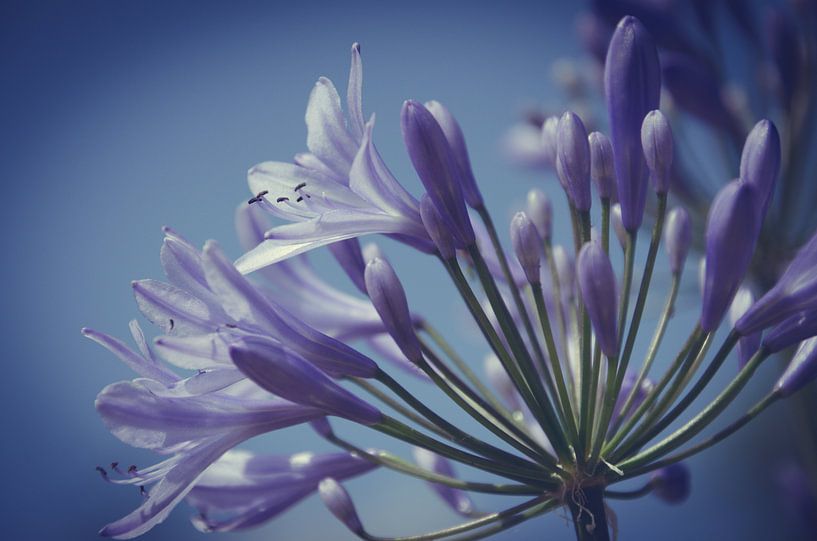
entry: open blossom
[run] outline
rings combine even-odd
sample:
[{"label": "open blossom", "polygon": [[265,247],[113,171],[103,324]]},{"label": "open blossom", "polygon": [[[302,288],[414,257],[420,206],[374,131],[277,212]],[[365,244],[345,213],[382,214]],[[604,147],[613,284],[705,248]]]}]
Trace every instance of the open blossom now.
[{"label": "open blossom", "polygon": [[[705,237],[707,259],[700,315],[685,345],[671,344],[673,361],[662,376],[649,375],[673,313],[683,262],[694,235],[683,207],[674,208],[665,224],[672,142],[663,114],[655,111],[661,79],[651,36],[637,19],[625,16],[613,35],[606,78],[612,138],[594,132],[589,139],[579,116],[570,112],[542,127],[542,139],[564,185],[574,224],[554,223],[550,202],[535,190],[510,225],[513,258],[505,250],[478,187],[459,124],[439,102],[405,101],[400,119],[406,151],[426,191],[418,200],[401,186],[371,142],[374,121],[363,119],[360,50],[354,46],[345,114],[333,83],[320,78],[311,95],[306,115],[308,151],[290,163],[266,162],[249,170],[252,197],[236,213],[237,230],[246,253],[233,264],[213,240],[200,249],[167,228],[160,258],[168,281],[140,280],[132,284],[139,312],[159,330],[150,344],[138,324],[130,324],[136,350],[95,329],[82,330],[136,372],[137,379],[111,384],[100,392],[95,407],[112,434],[126,443],[167,457],[151,467],[97,469],[110,482],[142,487],[146,497],[134,511],[103,528],[102,535],[131,539],[155,527],[184,499],[199,511],[192,523],[201,531],[236,531],[260,525],[316,493],[333,515],[357,537],[373,539],[343,482],[378,468],[422,479],[466,523],[413,538],[485,537],[562,506],[570,512],[581,540],[610,540],[607,498],[631,499],[650,492],[667,503],[679,503],[690,495],[690,474],[680,461],[717,443],[778,399],[789,396],[816,378],[812,286],[804,270],[813,258],[813,242],[806,246],[770,294],[753,304],[742,292],[766,206],[758,203],[758,185],[768,187],[775,141],[756,133],[747,145],[750,168],[770,173],[730,182],[713,201]],[[410,271],[388,260],[378,246],[361,248],[358,236],[388,234],[444,268],[484,340],[486,379],[417,309],[399,279]],[[767,397],[742,418],[707,440],[687,446],[725,410],[774,348],[800,342],[797,356]],[[281,455],[249,452],[240,447],[252,437],[306,423],[340,452]],[[633,346],[650,294],[662,281],[651,279],[662,238],[669,254],[672,284],[647,353],[639,364]],[[666,435],[702,392],[739,340],[743,367],[707,407]],[[466,427],[391,373],[395,366],[437,388],[475,425]],[[648,168],[654,177],[657,215],[646,258],[636,260],[632,240],[643,224]],[[351,293],[331,286],[308,261],[306,252],[327,246],[350,281]],[[411,446],[414,461],[360,444],[372,430]],[[501,511],[477,513],[471,492],[528,498]],[[697,372],[730,305],[738,327],[717,348],[702,375]],[[619,208],[623,255],[609,244],[611,209]],[[638,476],[647,482],[641,490],[621,492],[609,487]],[[601,202],[601,224],[594,224],[592,176]],[[774,324],[765,342],[746,334]],[[574,234],[572,245],[553,242],[567,230]],[[467,479],[456,476],[455,462],[469,466]],[[354,442],[343,434],[350,423],[358,426]],[[327,417],[341,417],[344,425],[336,432]],[[287,222],[269,227],[268,215]],[[609,206],[617,190],[621,207]]]}]

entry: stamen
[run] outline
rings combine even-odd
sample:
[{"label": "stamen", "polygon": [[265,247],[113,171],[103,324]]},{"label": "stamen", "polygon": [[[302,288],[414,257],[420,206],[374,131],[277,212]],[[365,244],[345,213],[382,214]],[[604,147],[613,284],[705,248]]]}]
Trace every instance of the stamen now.
[{"label": "stamen", "polygon": [[296,202],[301,202],[303,201],[303,197],[301,196],[299,196],[296,200]]},{"label": "stamen", "polygon": [[146,498],[148,497],[148,493],[143,484],[139,486],[140,494],[141,496]]},{"label": "stamen", "polygon": [[257,194],[252,198],[248,200],[248,204],[252,204],[257,202],[261,202],[263,199],[263,197],[269,193],[268,190],[263,190]]},{"label": "stamen", "polygon": [[299,190],[305,187],[308,184],[305,182],[303,182],[294,187],[293,191],[297,192]]},{"label": "stamen", "polygon": [[107,471],[103,468],[100,466],[96,466],[96,471],[98,471],[103,479],[103,480],[107,481],[109,480]]},{"label": "stamen", "polygon": [[110,465],[111,469],[116,472],[120,474],[122,474],[122,471],[119,469],[118,465],[120,464],[117,462],[112,462]]},{"label": "stamen", "polygon": [[170,325],[169,330],[173,330],[175,326],[175,323],[173,319],[172,318],[168,320]]},{"label": "stamen", "polygon": [[137,474],[137,466],[135,465],[130,465],[128,468],[127,473],[132,476],[136,476]]},{"label": "stamen", "polygon": [[289,198],[287,197],[278,197],[276,200],[276,202],[281,203],[281,202],[285,202],[289,201]]},{"label": "stamen", "polygon": [[227,323],[226,322],[225,327],[233,329],[237,328],[237,325],[231,323]]}]

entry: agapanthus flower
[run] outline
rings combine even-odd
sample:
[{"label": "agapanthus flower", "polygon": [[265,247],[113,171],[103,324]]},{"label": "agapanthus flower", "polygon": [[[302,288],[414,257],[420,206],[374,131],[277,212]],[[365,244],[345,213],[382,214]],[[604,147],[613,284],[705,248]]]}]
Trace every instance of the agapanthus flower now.
[{"label": "agapanthus flower", "polygon": [[[483,538],[562,506],[571,513],[579,540],[610,539],[609,499],[632,499],[651,492],[671,504],[689,496],[689,472],[680,461],[721,441],[780,398],[791,395],[817,376],[811,324],[783,321],[793,311],[814,308],[790,297],[811,294],[797,259],[772,300],[760,307],[762,324],[789,325],[769,333],[776,340],[800,342],[798,353],[773,390],[746,414],[707,439],[688,444],[715,421],[740,392],[776,343],[755,347],[736,376],[697,415],[681,420],[741,339],[740,329],[731,331],[710,357],[710,348],[748,268],[764,217],[754,181],[743,179],[727,185],[713,203],[705,238],[707,261],[701,315],[684,343],[669,343],[666,332],[672,318],[686,251],[694,234],[679,206],[665,222],[668,194],[664,188],[671,146],[657,106],[658,66],[651,36],[638,19],[625,17],[612,39],[606,76],[612,126],[609,149],[602,134],[588,139],[581,118],[569,112],[543,132],[564,183],[572,224],[555,224],[549,201],[536,191],[528,199],[528,213],[516,213],[510,227],[514,257],[509,257],[478,188],[459,124],[438,102],[405,101],[400,118],[406,150],[426,192],[416,199],[393,177],[371,142],[373,121],[363,121],[359,48],[354,45],[346,115],[331,82],[321,78],[312,93],[306,115],[309,153],[297,156],[294,163],[267,162],[250,170],[251,199],[237,212],[237,227],[247,253],[233,263],[212,240],[199,249],[169,229],[160,256],[169,282],[142,280],[133,283],[138,309],[159,331],[151,346],[137,324],[130,325],[138,353],[105,333],[83,330],[133,369],[139,378],[106,386],[97,399],[97,409],[112,433],[124,442],[169,457],[153,466],[101,472],[111,482],[151,487],[139,508],[101,530],[104,535],[130,539],[157,525],[184,498],[200,512],[193,522],[202,531],[231,531],[261,525],[315,492],[346,528],[363,539],[391,539],[368,532],[365,507],[358,509],[343,483],[376,467],[421,479],[465,522],[411,539]],[[415,301],[398,278],[411,270],[391,263],[379,248],[361,248],[358,237],[386,234],[416,250],[415,257],[441,264],[483,338],[487,361],[481,371],[433,326],[433,318],[416,316]],[[280,455],[247,452],[240,446],[253,437],[305,423],[342,453]],[[634,346],[650,296],[667,280],[651,280],[665,229],[670,266],[669,289],[648,349],[640,360]],[[306,252],[329,246],[353,293],[332,287],[307,263]],[[437,408],[399,381],[408,372],[421,377],[471,420],[453,423],[448,409]],[[595,157],[612,155],[621,208],[622,259],[610,242],[612,200],[610,163],[591,165]],[[634,247],[649,194],[656,216],[646,257],[637,260]],[[409,445],[415,461],[365,445],[371,430]],[[471,493],[526,498],[498,511],[477,511]],[[673,360],[661,375],[650,373],[659,350]],[[617,483],[646,476],[642,489],[617,490]],[[456,476],[455,462],[469,466],[467,480]],[[656,179],[654,192],[646,191],[648,168]],[[596,179],[600,205],[593,206],[592,174]],[[269,227],[264,214],[289,222]],[[557,243],[566,230],[573,233],[572,244]],[[354,437],[344,436],[350,422],[358,427]],[[810,262],[812,248],[806,246],[800,257]],[[336,431],[329,418],[343,419]]]}]

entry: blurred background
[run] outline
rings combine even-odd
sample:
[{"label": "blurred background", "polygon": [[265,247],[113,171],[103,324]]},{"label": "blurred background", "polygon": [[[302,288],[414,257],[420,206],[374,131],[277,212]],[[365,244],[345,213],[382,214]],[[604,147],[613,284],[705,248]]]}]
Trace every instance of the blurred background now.
[{"label": "blurred background", "polygon": [[[533,107],[556,111],[565,106],[563,77],[570,64],[553,64],[564,57],[582,62],[585,54],[575,29],[582,2],[470,2],[462,6],[439,1],[402,4],[361,0],[356,2],[161,2],[3,2],[0,6],[0,176],[2,187],[3,380],[1,398],[3,481],[0,508],[3,540],[30,541],[95,539],[99,528],[131,511],[141,500],[135,489],[105,484],[93,468],[115,461],[147,465],[158,458],[128,447],[109,434],[93,410],[94,396],[105,384],[132,377],[110,354],[79,335],[84,324],[125,339],[128,321],[137,315],[129,280],[162,276],[158,258],[162,225],[170,225],[197,243],[216,238],[231,256],[241,255],[233,230],[233,209],[248,198],[245,171],[260,160],[286,160],[305,148],[304,108],[313,82],[323,74],[345,90],[351,43],[361,42],[364,65],[364,111],[377,114],[376,143],[397,177],[416,194],[420,186],[402,145],[398,116],[403,99],[436,99],[447,105],[463,125],[477,178],[501,232],[532,186],[544,188],[561,208],[563,197],[552,175],[515,166],[502,151],[503,134]],[[775,477],[796,437],[785,405],[778,405],[736,436],[689,462],[693,477],[693,494],[687,503],[673,508],[650,497],[630,502],[613,502],[621,539],[809,539],[776,488]],[[457,523],[457,519],[422,483],[381,471],[347,483],[365,523],[377,535],[406,535]],[[485,350],[439,265],[392,242],[381,242],[405,283],[413,309],[430,317],[478,366]],[[314,496],[265,527],[230,538],[290,540],[347,539],[351,537]],[[500,535],[497,539],[540,540],[574,539],[567,513],[559,511]],[[276,453],[323,448],[309,429],[291,429],[251,443],[254,448]],[[666,343],[683,340],[696,315],[697,287],[693,260],[688,266],[682,302]],[[194,510],[183,504],[144,540],[203,539],[188,521]],[[736,417],[766,390],[780,368],[769,362],[726,417]],[[352,291],[341,271],[322,252],[313,258],[328,280]],[[406,456],[406,449],[345,426],[363,446],[387,445]],[[659,265],[654,309],[669,282]],[[557,239],[569,240],[562,207],[557,213]],[[721,388],[737,367],[729,362],[712,389]],[[505,502],[486,496],[476,502],[491,511]],[[418,389],[431,404],[446,405],[433,391]]]}]

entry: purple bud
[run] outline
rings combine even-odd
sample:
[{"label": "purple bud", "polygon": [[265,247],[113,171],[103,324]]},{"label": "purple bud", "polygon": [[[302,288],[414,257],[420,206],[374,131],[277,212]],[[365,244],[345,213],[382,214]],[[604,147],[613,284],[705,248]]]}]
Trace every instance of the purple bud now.
[{"label": "purple bud", "polygon": [[758,232],[758,219],[756,209],[756,192],[752,186],[738,181],[731,181],[717,194],[710,208],[705,237],[706,251],[706,263],[701,320],[701,328],[706,332],[712,331],[718,327],[730,304],[747,270],[753,254]]},{"label": "purple bud", "polygon": [[413,165],[437,211],[450,228],[458,247],[466,247],[474,244],[474,234],[465,204],[458,170],[450,148],[442,129],[432,114],[421,104],[411,99],[404,103],[401,113],[401,125],[404,141]]},{"label": "purple bud", "polygon": [[753,332],[778,323],[787,317],[801,311],[817,308],[817,274],[813,271],[817,263],[817,233],[815,233],[806,245],[802,247],[794,259],[789,265],[773,288],[766,293],[737,323],[736,328],[740,333],[745,334]]},{"label": "purple bud", "polygon": [[771,353],[777,352],[799,342],[810,338],[817,335],[817,308],[795,314],[786,319],[771,329],[763,340],[764,347]]},{"label": "purple bud", "polygon": [[624,226],[622,221],[621,208],[620,204],[617,203],[611,206],[611,222],[616,236],[622,248],[627,244],[628,233]]},{"label": "purple bud", "polygon": [[[362,247],[362,256],[365,263],[367,263],[372,260],[376,258],[387,260],[387,259],[383,251],[377,243],[370,242]],[[365,287],[365,279],[364,281],[364,289]],[[365,270],[365,264],[364,266],[364,272]]]},{"label": "purple bud", "polygon": [[776,182],[780,168],[781,158],[780,137],[774,124],[765,118],[757,123],[747,137],[742,152],[740,166],[740,177],[742,181],[754,185],[759,195],[759,211],[764,215],[773,198]]},{"label": "purple bud", "polygon": [[442,218],[428,195],[424,194],[420,200],[420,214],[424,227],[434,243],[444,260],[449,260],[455,257],[455,251],[454,240],[447,224],[443,222]]},{"label": "purple bud", "polygon": [[675,207],[668,213],[664,233],[664,237],[665,247],[669,258],[670,268],[673,274],[681,273],[690,247],[692,234],[690,218],[686,210],[682,207]]},{"label": "purple bud", "polygon": [[319,418],[314,420],[309,423],[311,428],[319,435],[325,439],[329,439],[333,437],[334,433],[328,418],[324,417]]},{"label": "purple bud", "polygon": [[[439,496],[445,502],[456,512],[465,516],[469,516],[474,513],[475,507],[473,501],[465,492],[446,485],[431,482],[430,485]],[[424,448],[414,447],[412,451],[415,461],[421,468],[431,471],[437,474],[449,477],[456,478],[456,475],[452,465],[448,460]]]},{"label": "purple bud", "polygon": [[801,343],[785,371],[776,384],[775,389],[784,397],[790,396],[812,381],[817,375],[817,337],[813,337]]},{"label": "purple bud", "polygon": [[318,484],[318,491],[321,499],[331,513],[345,525],[349,530],[358,535],[364,534],[364,530],[353,503],[348,493],[341,484],[334,479],[330,478],[325,478]]},{"label": "purple bud", "polygon": [[679,462],[657,470],[651,475],[651,483],[653,487],[653,494],[666,503],[673,504],[678,504],[684,502],[689,496],[691,488],[690,483],[690,472],[684,463]]},{"label": "purple bud", "polygon": [[552,233],[552,225],[553,213],[551,204],[549,199],[540,189],[531,189],[527,195],[527,214],[535,226],[540,236],[544,240],[550,240]]},{"label": "purple bud", "polygon": [[577,264],[577,271],[579,288],[597,339],[603,353],[608,357],[614,357],[617,353],[618,348],[617,333],[617,309],[616,278],[609,258],[599,243],[591,241],[584,245],[579,254]]},{"label": "purple bud", "polygon": [[555,116],[550,117],[546,118],[542,126],[541,139],[542,137],[542,148],[544,156],[547,162],[555,167],[557,156],[557,135],[558,131],[559,117]]},{"label": "purple bud", "polygon": [[642,147],[656,193],[663,194],[668,193],[673,157],[673,135],[666,117],[658,110],[652,110],[644,119],[641,132]]},{"label": "purple bud", "polygon": [[[746,287],[740,287],[737,292],[729,310],[729,317],[733,326],[738,319],[749,309],[754,302],[754,295],[750,289]],[[757,332],[741,337],[738,343],[738,366],[741,370],[750,359],[759,349],[761,342],[761,333]]]},{"label": "purple bud", "polygon": [[405,292],[397,276],[392,267],[387,261],[377,258],[367,263],[365,271],[365,281],[368,294],[385,327],[406,357],[413,362],[422,361],[422,351],[414,329],[413,323],[408,306]]},{"label": "purple bud", "polygon": [[354,284],[362,293],[366,293],[363,275],[365,264],[358,238],[353,238],[333,243],[328,245],[329,250]]},{"label": "purple bud", "polygon": [[591,157],[591,177],[597,187],[600,198],[613,198],[616,181],[612,145],[608,137],[599,132],[592,132],[588,137]]},{"label": "purple bud", "polygon": [[462,190],[466,203],[471,207],[476,209],[483,206],[483,199],[473,173],[468,152],[463,133],[459,124],[454,117],[443,105],[436,101],[428,101],[425,106],[438,122],[451,149],[455,164],[459,171]]},{"label": "purple bud", "polygon": [[609,46],[605,67],[604,79],[606,98],[611,130],[611,137],[616,175],[618,200],[622,208],[622,221],[627,231],[635,232],[642,223],[646,196],[647,174],[646,165],[641,147],[640,133],[643,120],[648,112],[658,107],[660,94],[661,78],[657,51],[654,41],[641,22],[631,16],[626,16],[618,23]]},{"label": "purple bud", "polygon": [[590,179],[590,151],[586,129],[580,118],[573,112],[568,111],[563,114],[559,121],[556,142],[556,159],[557,173],[563,186],[576,209],[583,212],[589,211],[591,204]]},{"label": "purple bud", "polygon": [[330,414],[342,417],[366,425],[372,425],[381,422],[383,418],[381,412],[334,382],[322,371],[304,359],[273,340],[259,336],[246,336],[240,341],[232,344],[229,349],[231,359],[238,369],[259,386],[268,391],[292,402],[321,409]]},{"label": "purple bud", "polygon": [[512,244],[517,258],[524,272],[529,283],[534,284],[540,283],[541,248],[542,242],[537,231],[535,226],[524,212],[517,212],[511,221],[510,232]]}]

